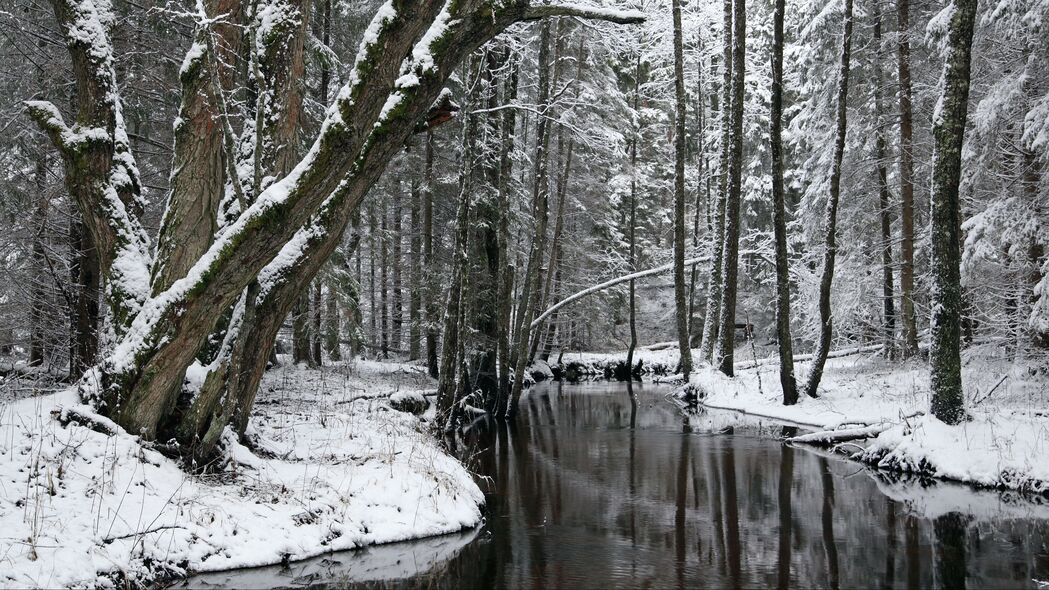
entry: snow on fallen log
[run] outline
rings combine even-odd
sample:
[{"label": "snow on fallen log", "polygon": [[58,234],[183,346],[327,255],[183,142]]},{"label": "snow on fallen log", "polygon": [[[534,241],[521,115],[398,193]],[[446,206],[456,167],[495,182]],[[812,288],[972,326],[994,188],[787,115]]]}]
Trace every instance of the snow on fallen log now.
[{"label": "snow on fallen log", "polygon": [[874,437],[894,426],[887,422],[859,427],[821,431],[787,438],[787,442],[820,445],[830,445],[857,440],[861,440]]}]

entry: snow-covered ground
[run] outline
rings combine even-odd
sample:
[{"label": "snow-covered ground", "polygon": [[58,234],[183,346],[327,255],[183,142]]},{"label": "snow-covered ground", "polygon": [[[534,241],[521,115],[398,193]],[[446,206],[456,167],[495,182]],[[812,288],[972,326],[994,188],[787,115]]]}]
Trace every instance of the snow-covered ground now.
[{"label": "snow-covered ground", "polygon": [[52,587],[105,584],[112,580],[141,584],[152,578],[300,560],[328,552],[458,531],[480,523],[483,495],[461,463],[442,451],[417,417],[390,408],[389,396],[410,397],[433,384],[417,366],[359,361],[319,371],[291,366],[271,370],[263,380],[251,428],[264,452],[256,455],[229,436],[228,461],[203,475],[188,475],[171,460],[143,446],[138,439],[125,433],[109,436],[73,423],[62,427],[51,412],[71,407],[87,413],[72,390],[3,403],[0,415],[0,587]]},{"label": "snow-covered ground", "polygon": [[[796,406],[782,406],[777,362],[737,363],[736,377],[730,378],[705,365],[691,379],[701,389],[702,404],[710,408],[735,410],[790,422],[819,430],[830,430],[863,424],[884,424],[889,428],[867,443],[862,459],[883,467],[986,486],[1049,493],[1049,375],[1040,362],[1019,362],[994,356],[986,350],[971,349],[964,355],[963,379],[971,421],[951,427],[926,414],[930,401],[928,367],[921,360],[900,364],[871,353],[829,359],[817,400],[803,396]],[[796,372],[802,384],[809,363],[797,363]]]}]

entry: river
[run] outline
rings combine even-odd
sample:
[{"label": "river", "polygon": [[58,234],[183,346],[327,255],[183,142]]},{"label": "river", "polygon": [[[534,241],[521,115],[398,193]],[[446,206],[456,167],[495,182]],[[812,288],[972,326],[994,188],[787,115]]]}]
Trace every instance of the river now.
[{"label": "river", "polygon": [[479,529],[442,537],[327,556],[295,564],[194,577],[178,587],[290,587],[525,588],[816,588],[1049,588],[1049,499],[986,491],[941,482],[903,481],[839,458],[780,443],[783,426],[731,413],[685,412],[665,397],[668,389],[654,384],[634,385],[632,396],[624,383],[569,384],[542,383],[526,394],[516,426],[480,421],[474,424],[461,451],[487,493],[486,523]]}]

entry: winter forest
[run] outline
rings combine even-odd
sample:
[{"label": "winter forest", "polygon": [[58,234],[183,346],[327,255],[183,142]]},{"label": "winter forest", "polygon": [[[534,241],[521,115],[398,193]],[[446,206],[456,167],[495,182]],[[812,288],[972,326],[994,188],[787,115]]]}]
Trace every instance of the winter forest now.
[{"label": "winter forest", "polygon": [[7,0],[0,16],[0,587],[656,588],[1047,588],[1049,582],[1049,2],[1039,0]]}]

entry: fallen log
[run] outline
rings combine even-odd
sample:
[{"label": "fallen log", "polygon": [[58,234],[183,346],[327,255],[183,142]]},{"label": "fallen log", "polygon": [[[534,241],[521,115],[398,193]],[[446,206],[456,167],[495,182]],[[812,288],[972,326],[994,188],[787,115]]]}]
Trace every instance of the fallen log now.
[{"label": "fallen log", "polygon": [[850,441],[872,438],[894,426],[890,423],[880,423],[854,428],[821,431],[787,438],[786,442],[809,444],[821,446],[828,446]]}]

